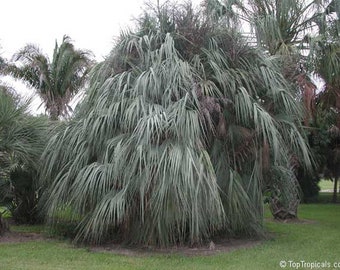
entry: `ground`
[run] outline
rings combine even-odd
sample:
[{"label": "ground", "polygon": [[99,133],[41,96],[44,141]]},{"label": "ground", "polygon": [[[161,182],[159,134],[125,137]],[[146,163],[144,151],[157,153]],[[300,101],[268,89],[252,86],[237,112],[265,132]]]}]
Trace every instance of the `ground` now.
[{"label": "ground", "polygon": [[[204,245],[197,247],[178,246],[170,248],[135,247],[125,247],[121,245],[113,243],[99,246],[88,246],[87,249],[92,252],[103,252],[131,256],[142,256],[156,254],[162,255],[163,254],[180,254],[189,256],[202,255],[214,255],[219,253],[228,252],[242,248],[252,247],[261,243],[261,240],[252,239],[219,239],[214,242],[212,241]],[[0,243],[20,243],[32,241],[45,241],[49,239],[41,233],[31,232],[14,232],[6,232],[0,239]]]},{"label": "ground", "polygon": [[20,232],[7,232],[2,236],[0,236],[0,242],[3,243],[20,243],[30,241],[44,240],[44,237],[39,233]]},{"label": "ground", "polygon": [[330,204],[332,193],[322,195],[319,203],[301,205],[299,209],[299,220],[284,223],[273,220],[267,208],[265,212],[265,226],[270,238],[259,242],[249,241],[244,242],[240,241],[230,240],[223,244],[215,241],[215,250],[210,251],[208,244],[200,249],[193,248],[185,250],[186,255],[181,248],[156,251],[145,248],[138,250],[128,249],[129,254],[123,255],[126,250],[113,245],[100,247],[76,247],[67,241],[42,237],[40,233],[45,229],[41,226],[12,226],[12,233],[0,240],[0,270],[7,270],[116,270],[179,270],[183,269],[190,270],[199,270],[234,269],[243,270],[282,269],[279,263],[321,262],[330,263],[332,269],[334,263],[340,269],[339,251],[340,247],[340,204]]},{"label": "ground", "polygon": [[214,255],[219,253],[228,252],[238,249],[243,248],[252,247],[261,243],[260,240],[231,239],[230,239],[221,239],[214,242],[212,241],[208,244],[197,247],[178,246],[170,248],[152,248],[148,247],[138,248],[127,248],[120,246],[122,245],[113,244],[96,247],[91,247],[89,251],[98,252],[108,252],[121,255],[134,256],[154,255],[171,254],[178,254],[190,256],[200,255],[201,256],[210,255]]},{"label": "ground", "polygon": [[[224,253],[244,248],[249,248],[261,244],[264,240],[254,239],[215,239],[215,240],[198,247],[178,246],[170,248],[136,247],[127,247],[117,244],[112,243],[99,246],[89,246],[85,248],[92,252],[100,252],[111,253],[119,255],[134,256],[141,256],[157,254],[159,255],[166,254],[180,254],[190,256],[198,256],[215,255],[220,253]],[[0,238],[0,243],[19,243],[31,241],[44,241],[50,239],[39,232],[27,232],[18,230],[20,231],[14,231],[8,232]],[[267,223],[268,222],[298,224],[312,224],[316,222],[312,220],[296,219],[281,221],[270,218],[266,218]],[[269,239],[275,238],[274,234],[268,233],[266,238]]]}]

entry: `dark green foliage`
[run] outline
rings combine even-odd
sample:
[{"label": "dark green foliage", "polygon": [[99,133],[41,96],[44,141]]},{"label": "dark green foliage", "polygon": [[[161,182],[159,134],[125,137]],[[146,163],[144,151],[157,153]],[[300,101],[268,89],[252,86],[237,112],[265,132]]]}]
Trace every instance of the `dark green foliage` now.
[{"label": "dark green foliage", "polygon": [[58,211],[56,212],[54,218],[57,221],[47,226],[47,233],[51,236],[53,236],[65,238],[75,238],[77,233],[77,228],[80,220],[81,220],[79,216],[77,218],[74,214],[73,211],[70,207],[64,206],[65,207],[60,207]]},{"label": "dark green foliage", "polygon": [[38,166],[38,161],[44,148],[47,137],[47,119],[39,117],[34,117],[28,114],[27,110],[29,103],[23,103],[12,93],[4,86],[0,92],[0,205],[6,205],[11,212],[15,221],[25,223],[32,223],[37,222],[36,207],[38,199],[38,192],[39,188],[35,185],[35,179]]},{"label": "dark green foliage", "polygon": [[302,194],[302,201],[306,203],[311,202],[315,202],[317,199],[320,189],[318,185],[320,179],[318,175],[319,174],[305,172],[301,169],[300,169],[297,174],[297,179],[298,179]]},{"label": "dark green foliage", "polygon": [[2,203],[8,208],[12,215],[13,220],[17,223],[26,224],[32,224],[37,223],[42,220],[39,219],[37,206],[38,200],[38,192],[35,183],[34,178],[37,173],[33,170],[26,170],[20,167],[19,167],[10,172],[9,181],[6,182],[7,188],[4,185],[0,188],[7,191]]},{"label": "dark green foliage", "polygon": [[340,116],[339,112],[340,106],[340,72],[340,38],[339,33],[340,21],[338,16],[339,12],[339,6],[338,1],[327,1],[329,2],[325,11],[322,13],[318,22],[319,33],[315,38],[311,39],[311,48],[309,56],[309,63],[314,72],[322,79],[324,84],[321,92],[317,95],[315,110],[315,126],[319,129],[315,140],[320,142],[320,146],[317,145],[315,151],[320,158],[320,169],[324,174],[325,177],[331,179],[334,183],[333,202],[337,202],[337,183],[340,176],[340,172],[339,168],[340,162]]},{"label": "dark green foliage", "polygon": [[307,137],[315,162],[315,165],[312,171],[307,171],[300,167],[297,171],[297,176],[301,189],[302,194],[302,198],[304,202],[314,202],[316,199],[319,192],[318,182],[320,181],[320,176],[324,174],[324,171],[327,166],[327,154],[331,151],[330,146],[330,139],[329,128],[328,124],[335,115],[329,114],[325,115],[320,111],[314,113],[313,121],[310,125],[308,130]]}]

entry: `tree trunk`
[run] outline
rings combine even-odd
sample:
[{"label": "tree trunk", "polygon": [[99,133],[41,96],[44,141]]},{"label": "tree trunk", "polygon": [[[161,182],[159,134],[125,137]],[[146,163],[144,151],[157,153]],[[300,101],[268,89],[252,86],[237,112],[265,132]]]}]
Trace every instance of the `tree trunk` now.
[{"label": "tree trunk", "polygon": [[2,213],[0,211],[0,236],[7,232],[8,230],[9,232],[9,227],[7,221],[2,217]]},{"label": "tree trunk", "polygon": [[334,184],[333,193],[332,202],[335,203],[337,202],[337,189],[338,179],[336,176],[334,179]]},{"label": "tree trunk", "polygon": [[270,210],[274,218],[280,220],[286,220],[293,219],[297,218],[297,214],[299,202],[300,202],[298,198],[295,199],[297,200],[292,200],[289,204],[288,206],[284,206],[280,200],[276,197],[275,197],[271,199],[270,204]]}]

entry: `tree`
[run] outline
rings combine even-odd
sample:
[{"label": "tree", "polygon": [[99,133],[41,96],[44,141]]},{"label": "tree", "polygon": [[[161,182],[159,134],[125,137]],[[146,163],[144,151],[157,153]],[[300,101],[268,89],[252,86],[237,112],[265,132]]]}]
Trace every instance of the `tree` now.
[{"label": "tree", "polygon": [[[247,1],[230,1],[226,0],[221,2],[215,1],[208,1],[216,4],[210,5],[214,11],[213,6],[220,6],[217,10],[223,9],[233,14],[233,18],[236,18],[247,24],[252,32],[256,46],[263,48],[270,54],[280,58],[283,73],[288,80],[295,85],[297,96],[304,104],[305,113],[304,124],[308,129],[309,142],[320,142],[319,138],[325,135],[321,129],[325,127],[323,124],[319,126],[320,122],[317,115],[319,110],[316,106],[320,103],[316,94],[317,87],[311,78],[312,74],[318,74],[317,67],[310,65],[310,56],[313,55],[317,56],[324,60],[324,53],[318,52],[315,53],[315,44],[310,40],[320,40],[324,45],[328,42],[321,41],[320,37],[323,33],[332,32],[327,26],[329,19],[331,13],[335,13],[337,1],[299,1],[295,0],[281,1],[268,0],[262,1],[251,0]],[[298,168],[297,173],[305,199],[309,196],[316,195],[318,192],[317,182],[320,180],[318,175],[324,163],[323,158],[319,159],[322,154],[321,145],[312,145],[313,151],[316,155],[320,163],[316,163],[313,172],[308,171]],[[329,67],[330,63],[324,63],[320,66]]]},{"label": "tree", "polygon": [[36,45],[28,44],[13,56],[13,60],[19,64],[13,65],[9,65],[5,72],[18,79],[22,80],[35,89],[42,100],[49,115],[52,120],[56,120],[61,116],[68,116],[71,109],[68,104],[78,91],[83,87],[90,68],[92,64],[90,51],[76,50],[69,36],[64,36],[60,47],[56,41],[52,62]]},{"label": "tree", "polygon": [[[66,209],[71,213],[71,219],[77,223],[75,240],[82,242],[102,242],[117,235],[129,243],[167,245],[179,243],[200,243],[219,233],[235,236],[261,235],[263,231],[263,193],[268,189],[280,191],[276,195],[283,204],[289,203],[291,196],[296,196],[297,184],[292,167],[292,158],[297,156],[308,164],[310,162],[308,148],[300,131],[302,111],[275,58],[268,57],[265,53],[246,44],[242,36],[233,29],[210,19],[205,13],[194,12],[190,5],[173,7],[165,5],[148,14],[147,20],[137,32],[123,34],[109,57],[95,67],[86,98],[74,120],[70,122],[50,140],[42,158],[44,166],[41,176],[46,186],[48,216],[52,225],[58,223],[58,213]],[[192,38],[198,38],[194,44]]]},{"label": "tree", "polygon": [[39,163],[38,161],[44,148],[47,137],[47,123],[46,119],[39,117],[33,117],[27,113],[29,102],[22,102],[9,87],[2,85],[0,87],[0,204],[5,206],[10,210],[15,221],[23,223],[34,223],[37,219],[37,205],[38,197],[37,188],[34,181]]},{"label": "tree", "polygon": [[[311,48],[309,56],[310,66],[323,82],[324,85],[322,91],[318,94],[316,104],[318,112],[323,123],[322,128],[327,131],[327,143],[324,147],[325,151],[321,150],[320,155],[323,156],[326,177],[329,177],[334,183],[333,202],[337,202],[337,191],[338,179],[340,176],[339,168],[340,162],[339,156],[340,150],[340,114],[339,116],[340,107],[340,37],[339,33],[340,25],[339,17],[340,11],[340,7],[339,2],[334,0],[329,2],[324,11],[320,13],[317,21],[318,29],[318,35],[310,40]],[[323,131],[319,131],[321,134]]]}]

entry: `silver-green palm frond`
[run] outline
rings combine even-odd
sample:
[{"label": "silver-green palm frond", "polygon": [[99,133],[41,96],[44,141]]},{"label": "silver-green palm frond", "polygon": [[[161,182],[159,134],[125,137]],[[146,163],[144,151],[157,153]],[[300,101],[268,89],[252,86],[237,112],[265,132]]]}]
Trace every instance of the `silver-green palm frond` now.
[{"label": "silver-green palm frond", "polygon": [[[136,235],[130,241],[167,245],[176,241],[185,241],[198,242],[212,231],[223,227],[224,213],[220,198],[215,174],[208,154],[203,147],[204,143],[198,106],[193,94],[194,78],[195,74],[187,63],[180,60],[174,47],[172,38],[168,36],[158,51],[142,47],[144,60],[141,64],[144,69],[121,73],[109,79],[103,84],[93,109],[77,126],[77,140],[72,139],[67,146],[63,145],[64,136],[72,137],[76,134],[65,131],[53,144],[65,149],[50,161],[78,159],[76,163],[60,164],[64,168],[53,184],[54,195],[50,197],[52,213],[64,204],[71,204],[75,212],[81,214],[84,218],[78,237],[93,241],[102,241],[111,225],[126,226],[127,232]],[[143,231],[137,238],[136,227]],[[70,192],[68,197],[64,192],[67,188]]]}]

